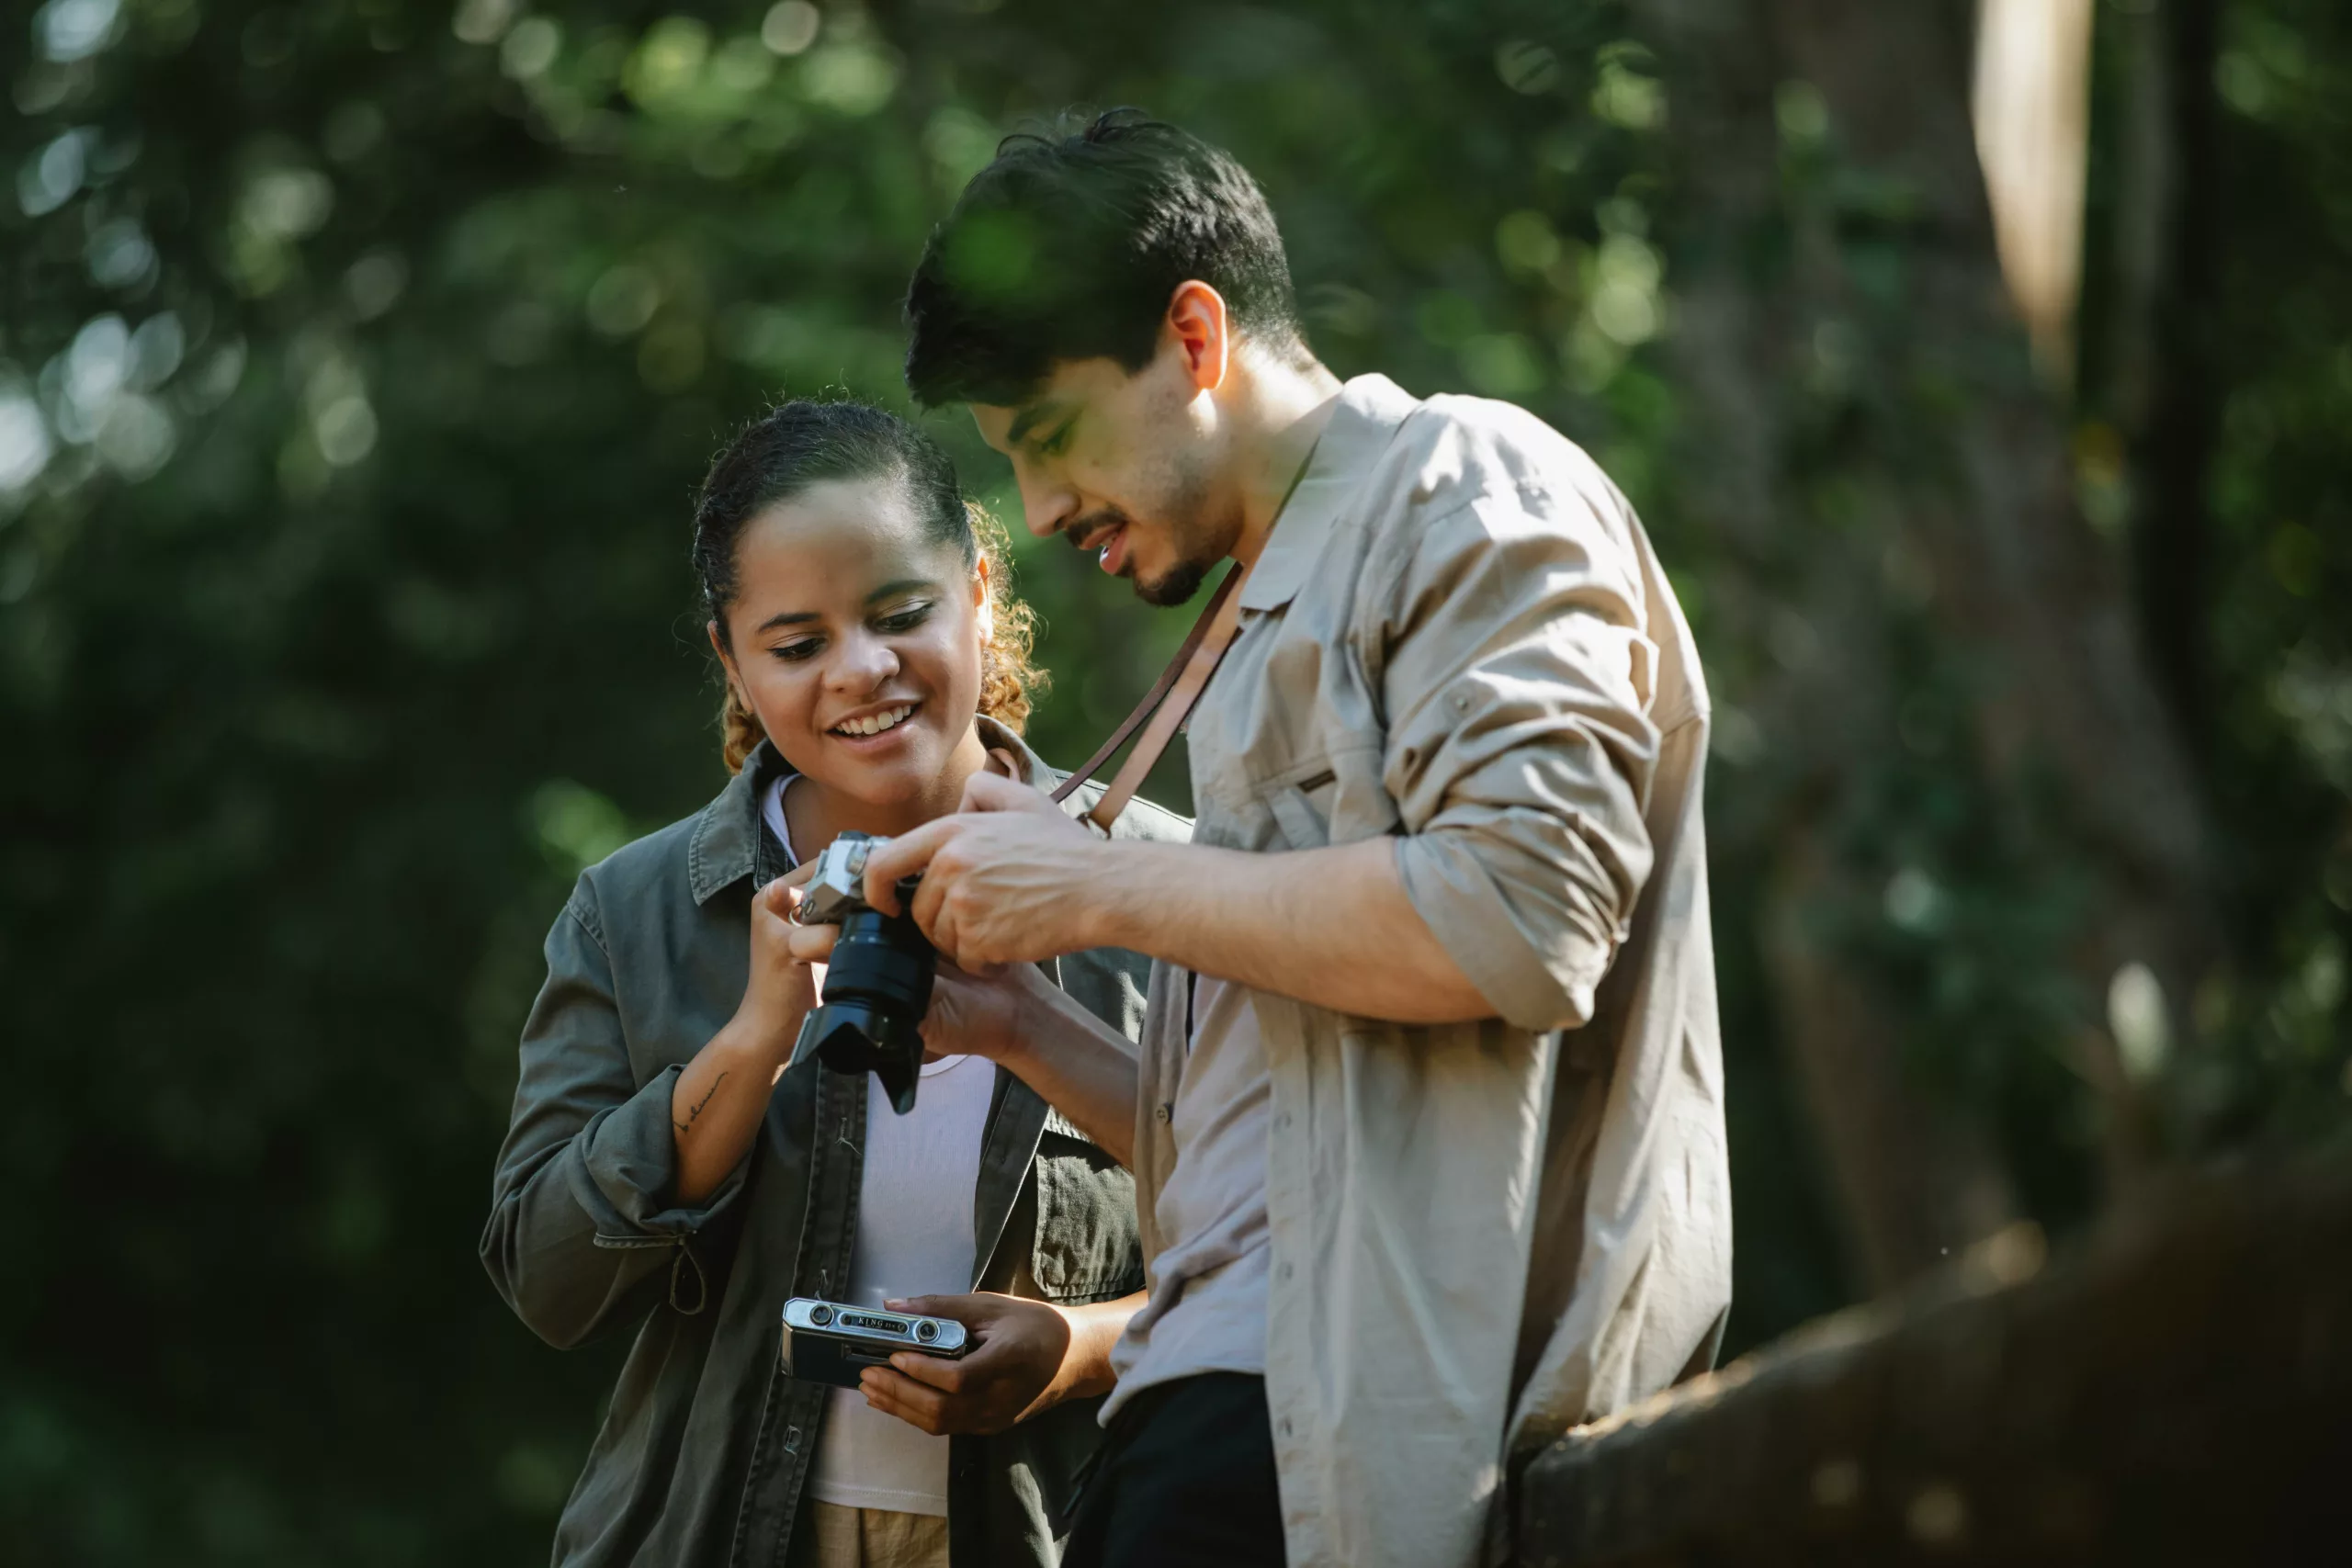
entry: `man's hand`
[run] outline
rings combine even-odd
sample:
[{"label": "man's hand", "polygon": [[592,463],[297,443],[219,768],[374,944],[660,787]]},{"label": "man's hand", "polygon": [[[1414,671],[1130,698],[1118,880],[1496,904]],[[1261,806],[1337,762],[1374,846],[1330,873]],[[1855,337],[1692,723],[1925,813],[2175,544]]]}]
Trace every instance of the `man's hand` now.
[{"label": "man's hand", "polygon": [[1077,1380],[1062,1376],[1077,1336],[1071,1317],[1051,1305],[997,1293],[888,1302],[889,1309],[962,1322],[978,1344],[964,1359],[952,1360],[903,1350],[890,1357],[892,1370],[870,1368],[862,1374],[861,1387],[870,1405],[932,1434],[994,1434],[1069,1395]]},{"label": "man's hand", "polygon": [[982,773],[967,782],[960,810],[892,839],[869,858],[865,874],[866,900],[887,913],[899,910],[896,884],[907,875],[922,874],[910,911],[933,945],[965,970],[978,972],[993,965],[1037,961],[1092,946],[1093,889],[1102,885],[1107,845],[1030,786]]},{"label": "man's hand", "polygon": [[930,1009],[921,1026],[925,1045],[937,1055],[971,1054],[1008,1065],[1022,1046],[1030,1008],[1040,1002],[1049,1005],[1055,987],[1035,964],[1010,964],[986,975],[971,975],[947,961],[936,968]]}]

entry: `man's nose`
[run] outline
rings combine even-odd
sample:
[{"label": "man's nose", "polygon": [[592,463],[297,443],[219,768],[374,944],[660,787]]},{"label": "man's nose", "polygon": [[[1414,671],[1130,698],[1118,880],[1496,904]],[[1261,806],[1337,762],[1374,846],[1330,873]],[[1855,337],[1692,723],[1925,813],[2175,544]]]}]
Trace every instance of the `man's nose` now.
[{"label": "man's nose", "polygon": [[1016,473],[1027,529],[1040,538],[1051,537],[1079,513],[1080,501],[1074,489],[1053,477],[1038,473],[1030,465],[1019,465]]}]

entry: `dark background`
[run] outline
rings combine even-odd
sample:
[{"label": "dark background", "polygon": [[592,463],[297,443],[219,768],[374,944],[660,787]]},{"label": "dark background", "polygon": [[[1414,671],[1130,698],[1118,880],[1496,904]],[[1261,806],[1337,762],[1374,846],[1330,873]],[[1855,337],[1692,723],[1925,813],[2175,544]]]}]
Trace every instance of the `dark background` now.
[{"label": "dark background", "polygon": [[[718,443],[772,398],[842,389],[899,407],[896,299],[928,229],[1004,130],[1074,105],[1141,104],[1231,148],[1262,180],[1283,225],[1317,348],[1338,371],[1517,399],[1589,447],[1640,506],[1703,645],[1719,715],[1708,792],[1738,1226],[1734,1351],[1904,1280],[2013,1222],[2064,1238],[2176,1165],[2344,1136],[2352,1108],[2345,970],[2352,907],[2352,18],[2335,0],[2098,0],[2082,287],[2064,355],[2036,362],[2006,300],[1969,123],[1967,4],[1348,3],[1195,8],[1012,0],[681,7],[388,0],[55,0],[0,27],[0,148],[16,186],[0,190],[0,1157],[13,1217],[0,1327],[0,1532],[14,1561],[107,1563],[519,1562],[540,1558],[622,1347],[553,1352],[510,1318],[473,1258],[543,933],[579,866],[704,803],[724,780],[684,550],[691,489]],[[1069,551],[1019,541],[1055,683],[1032,738],[1068,765],[1126,708],[1182,631]],[[953,413],[930,422],[1019,532],[1004,469]]]}]

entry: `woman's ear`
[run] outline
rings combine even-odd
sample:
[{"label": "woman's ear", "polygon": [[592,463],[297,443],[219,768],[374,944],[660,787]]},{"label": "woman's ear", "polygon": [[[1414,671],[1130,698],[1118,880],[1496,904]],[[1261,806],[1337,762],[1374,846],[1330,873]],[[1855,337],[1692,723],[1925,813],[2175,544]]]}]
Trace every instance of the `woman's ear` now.
[{"label": "woman's ear", "polygon": [[721,662],[729,685],[735,690],[740,701],[742,695],[734,660],[718,621],[714,619],[707,622],[707,634],[714,652]]},{"label": "woman's ear", "polygon": [[986,646],[993,639],[994,606],[990,585],[991,562],[984,552],[978,557],[973,581],[978,634],[982,646]]}]

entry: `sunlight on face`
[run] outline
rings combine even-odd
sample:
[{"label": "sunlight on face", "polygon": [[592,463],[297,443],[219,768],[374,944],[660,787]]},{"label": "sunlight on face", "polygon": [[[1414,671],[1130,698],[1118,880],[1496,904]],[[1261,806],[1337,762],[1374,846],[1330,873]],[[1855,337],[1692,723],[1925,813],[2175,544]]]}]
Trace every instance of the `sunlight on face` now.
[{"label": "sunlight on face", "polygon": [[1095,552],[1103,571],[1130,579],[1146,602],[1168,605],[1187,600],[1239,534],[1240,519],[1227,486],[1216,482],[1221,449],[1214,419],[1170,344],[1132,376],[1109,357],[1061,362],[1032,398],[1017,407],[973,405],[983,439],[1012,460],[1030,532],[1042,537],[1059,533],[1079,549]]},{"label": "sunlight on face", "polygon": [[877,808],[909,805],[936,792],[956,750],[971,733],[980,688],[986,581],[956,545],[929,536],[899,483],[886,479],[825,481],[769,508],[747,524],[736,545],[739,592],[728,613],[728,650],[740,687],[779,753],[808,778],[847,799]]}]

